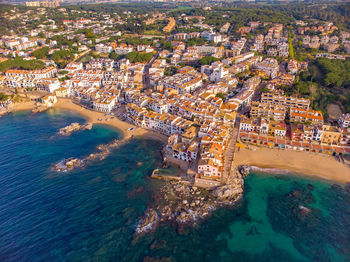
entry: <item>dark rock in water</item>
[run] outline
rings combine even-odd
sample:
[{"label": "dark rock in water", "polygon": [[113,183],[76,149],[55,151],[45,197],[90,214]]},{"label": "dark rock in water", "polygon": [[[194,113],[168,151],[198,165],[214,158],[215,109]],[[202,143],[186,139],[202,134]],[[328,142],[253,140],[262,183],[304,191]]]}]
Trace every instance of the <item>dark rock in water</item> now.
[{"label": "dark rock in water", "polygon": [[345,190],[350,193],[350,182],[349,182],[345,184]]},{"label": "dark rock in water", "polygon": [[291,194],[293,197],[300,198],[302,193],[302,192],[298,190],[293,190],[295,191],[291,192]]},{"label": "dark rock in water", "polygon": [[113,177],[113,181],[120,183],[120,182],[124,182],[126,178],[125,176],[115,176],[117,177]]},{"label": "dark rock in water", "polygon": [[333,184],[331,187],[331,190],[336,192],[340,192],[344,190],[345,189],[341,186],[337,184]]},{"label": "dark rock in water", "polygon": [[300,213],[305,215],[306,214],[310,213],[312,211],[310,209],[302,205],[299,205],[298,207],[300,211]]},{"label": "dark rock in water", "polygon": [[313,189],[314,191],[314,186],[310,184],[309,185],[308,183],[307,188],[312,191]]},{"label": "dark rock in water", "polygon": [[139,193],[143,192],[144,188],[145,187],[140,186],[138,187],[137,187],[131,191],[127,193],[128,198],[132,198],[139,194]]},{"label": "dark rock in water", "polygon": [[253,226],[247,231],[246,235],[259,235],[260,234],[256,227],[257,226]]},{"label": "dark rock in water", "polygon": [[248,176],[251,170],[251,168],[249,166],[245,165],[240,165],[242,166],[238,166],[238,170],[243,177],[244,178]]},{"label": "dark rock in water", "polygon": [[154,257],[146,256],[143,260],[143,262],[154,262],[156,261],[167,262],[176,261],[171,257]]},{"label": "dark rock in water", "polygon": [[161,240],[156,239],[151,245],[150,248],[150,250],[156,249],[160,250],[158,249],[161,249],[167,248],[167,242],[164,240],[163,239]]}]

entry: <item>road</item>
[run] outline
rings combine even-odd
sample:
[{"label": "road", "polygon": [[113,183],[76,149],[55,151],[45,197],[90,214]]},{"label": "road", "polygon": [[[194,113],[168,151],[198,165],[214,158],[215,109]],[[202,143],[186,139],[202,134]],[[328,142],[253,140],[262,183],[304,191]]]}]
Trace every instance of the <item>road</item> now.
[{"label": "road", "polygon": [[[150,88],[149,70],[152,65],[157,58],[159,57],[159,52],[160,54],[161,49],[162,48],[158,47],[156,53],[152,58],[145,66],[143,72],[143,89],[145,90],[149,88]],[[173,37],[172,36],[166,39],[167,42],[172,41]]]},{"label": "road", "polygon": [[280,72],[282,72],[284,74],[288,73],[286,72],[287,62],[288,61],[282,61],[282,63],[280,65]]},{"label": "road", "polygon": [[147,89],[150,88],[150,82],[149,73],[149,69],[157,58],[159,57],[159,51],[158,49],[156,53],[152,58],[145,66],[143,72],[143,89]]},{"label": "road", "polygon": [[234,26],[235,25],[231,24],[229,29],[227,33],[228,36],[230,36],[232,31],[234,27]]},{"label": "road", "polygon": [[91,49],[89,49],[81,53],[75,58],[74,58],[72,62],[74,62],[79,59],[79,58],[83,56],[91,51]]}]

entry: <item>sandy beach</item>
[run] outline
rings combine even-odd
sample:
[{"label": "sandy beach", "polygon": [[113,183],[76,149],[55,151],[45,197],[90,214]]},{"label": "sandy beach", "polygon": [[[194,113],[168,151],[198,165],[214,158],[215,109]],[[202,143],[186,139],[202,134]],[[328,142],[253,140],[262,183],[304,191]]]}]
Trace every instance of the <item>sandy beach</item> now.
[{"label": "sandy beach", "polygon": [[273,168],[290,171],[291,173],[308,175],[309,176],[320,178],[337,182],[342,183],[350,182],[350,168],[343,164],[337,161],[334,157],[330,156],[306,152],[297,152],[289,150],[285,150],[262,148],[255,149],[255,151],[241,148],[240,151],[236,151],[234,161],[236,165],[245,165],[254,166],[262,168]]},{"label": "sandy beach", "polygon": [[[132,137],[147,137],[159,140],[166,143],[168,138],[164,135],[159,134],[131,124],[121,120],[116,117],[113,119],[111,119],[111,116],[104,116],[104,113],[94,111],[86,109],[78,105],[73,103],[70,99],[58,99],[58,102],[54,106],[54,108],[69,110],[76,112],[85,117],[93,124],[104,124],[112,126],[116,128],[121,131],[123,135],[123,139],[128,139]],[[100,121],[97,119],[103,119]],[[130,128],[134,128],[129,131]]]},{"label": "sandy beach", "polygon": [[[105,124],[116,128],[121,131],[123,135],[123,139],[128,139],[132,137],[146,137],[159,140],[165,143],[167,142],[167,136],[139,127],[133,125],[129,123],[122,121],[115,116],[113,120],[110,116],[103,116],[106,114],[99,112],[89,110],[78,105],[73,103],[70,99],[59,98],[57,103],[54,106],[54,108],[67,110],[76,112],[86,118],[93,124]],[[28,102],[18,103],[14,104],[12,111],[32,110],[36,107],[33,101]],[[132,131],[128,129],[133,128]],[[101,119],[101,121],[98,120]]]},{"label": "sandy beach", "polygon": [[35,102],[33,101],[26,101],[28,102],[13,103],[11,110],[12,112],[19,111],[27,110],[31,110],[35,108]]}]

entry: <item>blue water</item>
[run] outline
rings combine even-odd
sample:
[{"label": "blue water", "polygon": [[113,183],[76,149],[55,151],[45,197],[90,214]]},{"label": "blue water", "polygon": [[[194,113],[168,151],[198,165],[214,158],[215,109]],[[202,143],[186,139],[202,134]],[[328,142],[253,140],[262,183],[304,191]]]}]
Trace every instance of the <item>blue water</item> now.
[{"label": "blue water", "polygon": [[[150,203],[154,202],[153,193],[158,190],[161,182],[151,180],[149,176],[154,168],[159,167],[161,159],[159,151],[162,145],[155,140],[135,139],[115,150],[103,161],[96,161],[84,168],[65,173],[53,172],[50,165],[68,157],[83,157],[96,151],[96,146],[120,137],[118,130],[102,125],[94,126],[92,130],[79,131],[68,137],[57,136],[57,130],[73,122],[86,122],[84,118],[66,111],[51,110],[45,113],[35,114],[23,112],[0,117],[0,261],[226,261],[350,261],[350,195],[343,188],[320,181],[291,176],[252,174],[247,178],[244,199],[235,207],[216,210],[207,221],[202,221],[198,227],[181,229],[169,224],[161,224],[158,229],[144,236],[136,238],[134,232],[138,219]],[[311,210],[304,215],[300,210],[301,204]]]}]

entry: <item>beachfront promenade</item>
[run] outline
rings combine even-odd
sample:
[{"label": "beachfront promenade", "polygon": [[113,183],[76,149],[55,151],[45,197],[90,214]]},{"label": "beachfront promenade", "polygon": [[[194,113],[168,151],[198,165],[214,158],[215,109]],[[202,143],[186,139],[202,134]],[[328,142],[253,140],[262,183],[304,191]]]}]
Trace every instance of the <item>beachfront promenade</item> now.
[{"label": "beachfront promenade", "polygon": [[242,142],[266,147],[271,148],[289,149],[301,151],[308,151],[316,153],[333,154],[340,154],[338,153],[346,154],[350,154],[350,148],[338,146],[339,145],[330,145],[318,143],[312,143],[301,141],[297,141],[284,138],[275,137],[248,132],[244,132],[240,131],[239,133],[239,137]]}]

